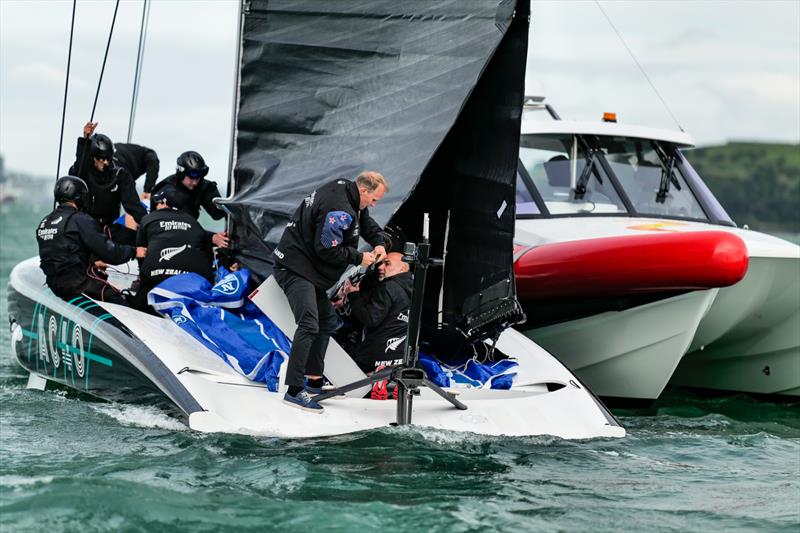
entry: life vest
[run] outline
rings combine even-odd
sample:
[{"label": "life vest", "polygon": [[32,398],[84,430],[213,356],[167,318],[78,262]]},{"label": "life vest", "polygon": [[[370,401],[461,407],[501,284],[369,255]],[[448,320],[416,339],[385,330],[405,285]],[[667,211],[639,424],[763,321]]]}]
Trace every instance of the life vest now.
[{"label": "life vest", "polygon": [[82,258],[85,254],[79,242],[67,233],[67,226],[70,220],[78,211],[69,206],[60,206],[44,218],[37,227],[36,236],[39,248],[40,266],[48,278],[55,276],[65,276],[73,273],[77,276],[82,276],[85,268]]}]

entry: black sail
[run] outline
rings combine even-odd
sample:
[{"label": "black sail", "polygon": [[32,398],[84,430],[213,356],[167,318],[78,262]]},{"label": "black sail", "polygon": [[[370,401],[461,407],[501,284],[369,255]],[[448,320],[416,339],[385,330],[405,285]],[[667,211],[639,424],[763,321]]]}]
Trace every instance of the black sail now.
[{"label": "black sail", "polygon": [[426,310],[451,321],[505,283],[513,289],[512,253],[515,207],[515,183],[529,22],[528,0],[281,0],[250,0],[244,4],[233,197],[223,202],[232,215],[237,258],[262,278],[271,272],[271,253],[294,209],[308,192],[337,177],[353,178],[364,169],[380,171],[387,179],[391,189],[371,214],[381,225],[390,222],[401,227],[407,240],[420,240],[422,212],[431,214],[431,237],[434,254],[447,255],[443,278],[429,277]]}]

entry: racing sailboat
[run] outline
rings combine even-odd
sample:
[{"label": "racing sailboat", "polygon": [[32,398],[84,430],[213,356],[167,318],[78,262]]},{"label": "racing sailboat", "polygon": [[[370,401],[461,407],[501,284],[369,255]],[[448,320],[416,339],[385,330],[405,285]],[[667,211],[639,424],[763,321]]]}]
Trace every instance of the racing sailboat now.
[{"label": "racing sailboat", "polygon": [[[389,178],[391,189],[372,216],[394,227],[399,241],[419,242],[423,234],[423,215],[429,213],[431,253],[445,259],[445,266],[431,274],[424,296],[422,340],[440,350],[456,353],[478,343],[513,357],[516,367],[510,388],[475,387],[458,391],[466,410],[459,410],[424,392],[415,403],[414,422],[432,427],[494,435],[550,434],[566,438],[620,437],[626,433],[613,416],[580,380],[547,352],[508,326],[522,318],[514,289],[512,245],[515,219],[515,184],[529,17],[527,0],[422,3],[411,1],[316,2],[251,0],[242,3],[239,70],[234,141],[236,154],[228,198],[220,202],[230,213],[236,260],[261,281],[260,296],[269,295],[270,255],[292,211],[305,195],[330,179],[351,178],[365,168],[378,169]],[[80,297],[66,303],[47,290],[36,257],[15,266],[10,278],[9,301],[14,354],[30,375],[29,387],[42,388],[49,380],[104,398],[164,404],[197,430],[293,437],[332,435],[385,426],[395,421],[393,402],[367,400],[355,394],[327,405],[323,416],[298,411],[281,403],[282,393],[250,380],[197,338],[184,333],[185,316],[155,317],[128,308]],[[326,377],[341,387],[347,360],[333,341],[328,351]],[[291,320],[279,290],[271,293],[274,323],[288,331]]]}]

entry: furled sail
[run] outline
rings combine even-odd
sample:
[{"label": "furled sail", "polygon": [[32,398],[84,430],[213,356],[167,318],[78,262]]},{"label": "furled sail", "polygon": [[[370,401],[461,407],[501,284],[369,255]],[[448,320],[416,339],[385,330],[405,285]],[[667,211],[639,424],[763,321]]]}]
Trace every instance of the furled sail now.
[{"label": "furled sail", "polygon": [[458,316],[468,300],[479,307],[481,299],[504,284],[513,289],[512,245],[515,209],[514,191],[524,84],[529,18],[528,0],[250,0],[245,3],[242,32],[235,168],[231,199],[222,202],[232,214],[237,258],[263,278],[271,272],[271,254],[290,216],[304,196],[326,182],[339,177],[353,178],[365,168],[385,174],[391,190],[371,213],[381,225],[390,221],[401,227],[408,241],[420,240],[422,212],[430,212],[433,253],[447,256],[444,277],[430,281],[429,313]]}]

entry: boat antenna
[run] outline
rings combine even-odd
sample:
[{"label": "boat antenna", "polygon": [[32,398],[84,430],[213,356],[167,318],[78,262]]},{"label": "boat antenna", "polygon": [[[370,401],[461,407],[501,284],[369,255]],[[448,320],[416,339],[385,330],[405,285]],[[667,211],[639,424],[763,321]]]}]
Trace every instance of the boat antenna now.
[{"label": "boat antenna", "polygon": [[684,132],[684,130],[662,96],[656,88],[652,81],[627,44],[598,0],[594,1],[608,22],[612,29],[616,34],[627,51],[663,105],[680,130],[680,131]]},{"label": "boat antenna", "polygon": [[61,127],[59,141],[59,147],[56,174],[56,180],[58,180],[63,146],[63,136],[65,121],[65,116],[67,101],[69,82],[71,62],[72,47],[73,43],[74,27],[76,7],[77,0],[73,0],[72,15],[71,19],[70,34],[68,52],[68,57],[66,73],[64,96],[62,111]]},{"label": "boat antenna", "polygon": [[116,0],[115,8],[113,16],[109,34],[100,74],[95,97],[90,118],[90,122],[93,122],[95,112],[103,77],[112,38],[120,0]]},{"label": "boat antenna", "polygon": [[139,40],[136,64],[131,103],[127,139],[127,143],[131,142],[136,110],[143,59],[145,46],[147,29],[149,21],[150,3],[148,0],[143,0],[142,19],[141,17]]}]

